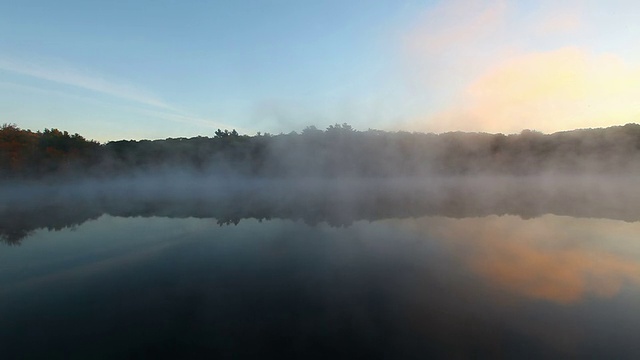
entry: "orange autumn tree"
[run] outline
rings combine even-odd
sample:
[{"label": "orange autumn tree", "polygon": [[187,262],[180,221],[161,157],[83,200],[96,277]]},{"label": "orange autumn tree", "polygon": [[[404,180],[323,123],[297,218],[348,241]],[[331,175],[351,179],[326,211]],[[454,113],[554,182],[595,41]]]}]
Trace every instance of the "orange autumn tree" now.
[{"label": "orange autumn tree", "polygon": [[99,150],[100,144],[94,141],[88,141],[78,134],[71,135],[67,132],[56,129],[46,129],[42,132],[35,132],[18,128],[15,124],[4,124],[0,129],[0,176],[11,176],[29,174],[35,175],[68,170],[75,166],[86,167]]},{"label": "orange autumn tree", "polygon": [[37,150],[37,144],[38,138],[37,134],[31,131],[19,129],[15,124],[3,124],[0,128],[0,171],[22,172],[30,163]]}]

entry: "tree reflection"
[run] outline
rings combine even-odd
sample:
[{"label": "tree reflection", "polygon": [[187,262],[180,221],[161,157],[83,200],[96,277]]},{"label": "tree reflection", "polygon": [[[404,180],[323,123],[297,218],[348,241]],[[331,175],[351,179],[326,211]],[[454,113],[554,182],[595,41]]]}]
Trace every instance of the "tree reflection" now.
[{"label": "tree reflection", "polygon": [[359,220],[377,221],[382,219],[433,216],[460,218],[512,214],[528,219],[550,214],[636,221],[640,219],[640,202],[639,195],[625,191],[629,187],[615,181],[604,182],[600,178],[591,183],[579,183],[572,179],[556,181],[551,185],[543,181],[523,178],[476,180],[447,178],[404,182],[383,181],[323,182],[274,183],[231,187],[206,187],[183,189],[182,185],[159,187],[144,191],[132,191],[128,185],[120,189],[111,188],[105,191],[84,191],[80,197],[75,190],[52,198],[37,197],[28,201],[21,199],[15,200],[0,210],[0,240],[7,244],[15,245],[38,229],[58,230],[78,225],[102,215],[183,218],[191,217],[215,219],[218,225],[236,225],[243,219],[269,220],[274,218],[301,221],[309,225],[324,223],[334,227],[346,227]]}]

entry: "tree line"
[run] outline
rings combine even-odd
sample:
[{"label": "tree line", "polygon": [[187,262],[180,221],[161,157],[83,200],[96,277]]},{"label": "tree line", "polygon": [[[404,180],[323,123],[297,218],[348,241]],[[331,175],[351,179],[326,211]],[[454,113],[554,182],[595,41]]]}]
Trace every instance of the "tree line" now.
[{"label": "tree line", "polygon": [[99,177],[137,173],[181,170],[206,174],[279,177],[385,177],[404,176],[494,174],[527,175],[545,172],[576,173],[640,173],[640,125],[634,124],[596,129],[585,129],[545,134],[535,131],[525,130],[518,134],[498,134],[453,132],[438,134],[428,133],[392,132],[375,130],[357,131],[347,124],[335,124],[322,131],[311,125],[299,133],[242,135],[235,130],[216,130],[212,137],[172,138],[161,140],[127,140],[113,141],[103,144],[57,129],[34,131],[22,129],[12,124],[5,124],[0,129],[0,178],[33,178],[89,175]]}]

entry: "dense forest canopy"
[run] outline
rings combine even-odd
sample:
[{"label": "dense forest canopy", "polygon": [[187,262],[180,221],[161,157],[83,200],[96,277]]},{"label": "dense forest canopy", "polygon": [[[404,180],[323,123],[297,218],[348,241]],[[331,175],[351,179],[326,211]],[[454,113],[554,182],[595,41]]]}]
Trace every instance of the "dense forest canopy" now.
[{"label": "dense forest canopy", "polygon": [[59,177],[86,175],[101,177],[148,172],[154,173],[178,170],[205,174],[280,177],[314,177],[318,176],[373,177],[447,175],[464,175],[486,173],[526,175],[548,172],[569,173],[640,173],[640,124],[631,124],[600,129],[585,129],[546,134],[529,130],[509,135],[499,134],[454,132],[438,134],[381,131],[377,130],[357,131],[347,124],[331,125],[324,131],[311,126],[300,133],[241,135],[235,130],[217,130],[213,137],[171,138],[160,140],[128,140],[114,141],[103,144],[86,139],[80,135],[54,129],[34,132],[22,129],[12,124],[5,124],[0,129],[0,178],[24,178]]}]

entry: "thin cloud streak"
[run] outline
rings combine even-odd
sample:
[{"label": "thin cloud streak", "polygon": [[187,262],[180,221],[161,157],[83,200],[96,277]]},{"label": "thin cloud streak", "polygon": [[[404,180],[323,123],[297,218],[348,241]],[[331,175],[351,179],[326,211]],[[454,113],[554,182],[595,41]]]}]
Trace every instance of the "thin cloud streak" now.
[{"label": "thin cloud streak", "polygon": [[[195,125],[211,128],[234,128],[233,126],[220,122],[203,118],[190,114],[181,114],[164,111],[150,110],[132,106],[117,105],[92,98],[80,96],[50,89],[44,89],[32,86],[10,82],[0,81],[0,87],[9,88],[47,95],[60,96],[74,100],[101,106],[106,106],[119,109],[130,112],[134,112],[142,115],[170,121]],[[245,129],[234,127],[239,131],[244,131]]]},{"label": "thin cloud streak", "polygon": [[214,129],[235,129],[242,133],[251,133],[246,129],[212,120],[191,115],[171,113],[159,111],[147,110],[139,109],[138,112],[142,114],[167,120],[175,122],[184,123],[201,126]]},{"label": "thin cloud streak", "polygon": [[63,91],[47,89],[11,82],[0,82],[0,85],[37,93],[52,94],[99,105],[119,108],[123,110],[168,121],[216,129],[218,128],[229,129],[233,128],[245,133],[245,129],[191,114],[156,98],[147,92],[129,84],[109,81],[99,76],[91,75],[66,67],[60,66],[56,67],[26,62],[22,62],[5,57],[0,57],[0,70],[21,74],[40,79],[77,87],[108,95],[142,105],[148,105],[156,110],[134,106],[117,105],[91,98],[67,93]]},{"label": "thin cloud streak", "polygon": [[0,70],[21,74],[36,78],[73,86],[101,93],[146,105],[171,110],[175,110],[173,107],[158,99],[144,91],[130,84],[119,82],[114,82],[97,75],[84,73],[66,66],[49,66],[37,63],[26,61],[21,61],[3,56],[0,60]]}]

